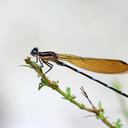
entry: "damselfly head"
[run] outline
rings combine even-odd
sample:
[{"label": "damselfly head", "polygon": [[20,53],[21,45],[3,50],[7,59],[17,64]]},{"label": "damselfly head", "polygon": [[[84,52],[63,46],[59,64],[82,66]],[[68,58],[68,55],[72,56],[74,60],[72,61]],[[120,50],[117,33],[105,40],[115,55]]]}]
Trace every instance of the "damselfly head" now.
[{"label": "damselfly head", "polygon": [[30,54],[33,56],[39,55],[38,54],[39,52],[37,47],[34,47],[31,52]]}]

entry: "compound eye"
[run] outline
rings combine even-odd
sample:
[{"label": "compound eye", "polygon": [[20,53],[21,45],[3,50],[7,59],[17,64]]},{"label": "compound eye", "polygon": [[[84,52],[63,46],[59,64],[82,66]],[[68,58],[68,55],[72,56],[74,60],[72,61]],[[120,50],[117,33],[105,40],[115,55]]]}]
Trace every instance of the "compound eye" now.
[{"label": "compound eye", "polygon": [[37,55],[38,53],[38,48],[36,47],[32,49],[31,54],[33,56]]},{"label": "compound eye", "polygon": [[32,52],[33,51],[34,51],[38,52],[38,48],[37,47],[33,48]]}]

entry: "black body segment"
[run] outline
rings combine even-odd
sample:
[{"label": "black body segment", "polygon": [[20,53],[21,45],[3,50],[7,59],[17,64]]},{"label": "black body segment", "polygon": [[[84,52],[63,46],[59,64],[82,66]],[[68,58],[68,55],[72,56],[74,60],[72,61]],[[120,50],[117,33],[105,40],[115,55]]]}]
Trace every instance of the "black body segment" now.
[{"label": "black body segment", "polygon": [[92,77],[92,76],[86,74],[68,65],[60,61],[57,61],[57,64],[63,66],[67,67],[72,70],[83,75],[92,80],[99,83],[100,84],[118,93],[128,98],[128,95],[119,90],[116,89],[101,81]]}]

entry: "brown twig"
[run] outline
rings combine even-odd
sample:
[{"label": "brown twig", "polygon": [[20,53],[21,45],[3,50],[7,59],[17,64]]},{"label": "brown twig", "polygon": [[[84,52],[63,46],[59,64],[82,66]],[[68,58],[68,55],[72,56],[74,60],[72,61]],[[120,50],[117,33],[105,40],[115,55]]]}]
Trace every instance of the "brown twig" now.
[{"label": "brown twig", "polygon": [[83,86],[80,88],[82,94],[86,97],[93,109],[96,109],[96,107],[95,107],[90,99],[84,89]]}]

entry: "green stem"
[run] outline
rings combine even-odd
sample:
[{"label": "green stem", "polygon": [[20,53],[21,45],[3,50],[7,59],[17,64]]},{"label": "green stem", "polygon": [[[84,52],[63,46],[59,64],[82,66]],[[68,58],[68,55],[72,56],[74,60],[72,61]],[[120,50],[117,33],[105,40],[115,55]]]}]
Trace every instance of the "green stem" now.
[{"label": "green stem", "polygon": [[[41,82],[42,86],[46,86],[51,88],[56,91],[64,97],[64,98],[72,103],[81,109],[95,114],[96,116],[100,117],[100,113],[103,112],[103,109],[97,109],[96,107],[94,108],[89,108],[87,107],[82,103],[77,102],[75,99],[70,96],[67,96],[67,94],[59,88],[59,87],[56,82],[50,80],[44,75],[42,70],[36,63],[32,62],[30,58],[28,57],[29,58],[25,59],[26,64],[27,64],[33,69],[37,72],[38,76],[41,77]],[[100,119],[104,124],[110,128],[116,128],[113,124],[108,121],[106,117],[102,115],[102,119],[101,117]]]}]

